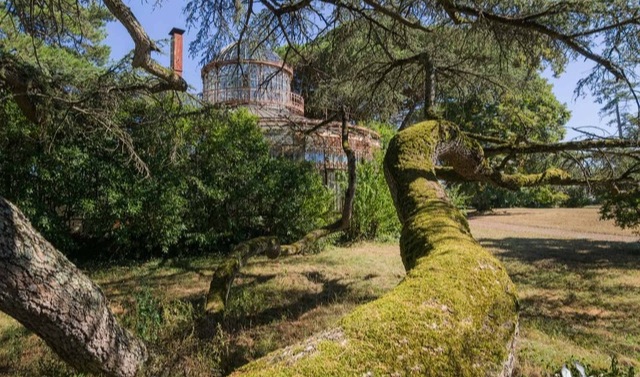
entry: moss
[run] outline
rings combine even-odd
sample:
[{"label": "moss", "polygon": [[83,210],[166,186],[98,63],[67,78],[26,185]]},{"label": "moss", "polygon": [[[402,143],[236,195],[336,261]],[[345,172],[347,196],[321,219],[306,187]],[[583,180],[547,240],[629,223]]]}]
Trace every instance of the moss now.
[{"label": "moss", "polygon": [[542,173],[530,174],[520,174],[502,175],[501,180],[505,186],[515,189],[518,189],[522,187],[528,187],[537,186],[545,184],[550,184],[559,183],[566,179],[570,179],[572,175],[561,169],[555,168],[551,168]]},{"label": "moss", "polygon": [[339,323],[342,336],[338,339],[318,338],[302,357],[291,357],[291,350],[279,351],[242,368],[236,375],[265,376],[424,376],[476,376],[499,375],[508,356],[508,345],[514,336],[517,320],[515,289],[503,266],[471,237],[466,220],[447,200],[433,173],[433,163],[440,138],[450,138],[449,124],[441,121],[429,121],[414,126],[398,134],[391,143],[385,161],[385,168],[403,226],[401,241],[402,258],[408,271],[406,278],[391,292],[379,299],[358,308]]},{"label": "moss", "polygon": [[264,253],[271,256],[276,256],[280,254],[280,245],[275,237],[258,237],[239,244],[234,248],[230,256],[218,266],[213,275],[210,285],[209,291],[206,298],[205,312],[210,315],[216,315],[221,314],[224,309],[227,302],[231,286],[236,275],[250,257]]}]

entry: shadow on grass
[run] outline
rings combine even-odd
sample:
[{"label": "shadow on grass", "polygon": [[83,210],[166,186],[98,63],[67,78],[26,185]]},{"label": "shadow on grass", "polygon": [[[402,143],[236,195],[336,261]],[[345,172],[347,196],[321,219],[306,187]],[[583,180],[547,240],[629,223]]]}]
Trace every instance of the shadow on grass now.
[{"label": "shadow on grass", "polygon": [[499,250],[497,255],[502,259],[511,259],[529,263],[545,261],[561,264],[567,268],[575,270],[611,268],[628,269],[640,269],[640,243],[632,242],[597,241],[585,239],[559,239],[537,238],[505,238],[500,240],[490,239],[480,239],[479,242],[485,247]]},{"label": "shadow on grass", "polygon": [[[375,299],[378,296],[357,294],[350,289],[351,282],[344,282],[342,278],[331,278],[318,271],[308,271],[299,273],[316,288],[311,289],[299,286],[273,288],[271,284],[263,285],[277,276],[273,274],[255,274],[241,273],[238,277],[242,283],[233,286],[224,318],[202,318],[198,331],[201,338],[216,338],[221,330],[229,336],[228,353],[221,364],[224,365],[224,372],[229,373],[250,361],[286,344],[302,340],[295,337],[304,336],[302,333],[295,335],[281,333],[282,327],[296,322],[306,315],[310,315],[314,318],[305,318],[302,322],[314,322],[327,313],[311,314],[315,309],[335,304],[357,304]],[[255,342],[259,342],[259,337],[272,337],[272,342],[266,347],[258,347]],[[245,344],[248,337],[254,338],[249,345]],[[308,324],[301,327],[312,325]]]},{"label": "shadow on grass", "polygon": [[[257,304],[257,310],[251,310],[251,302],[247,303],[251,298],[243,300],[240,292],[246,292],[276,276],[271,275],[259,276],[249,283],[233,286],[231,294],[230,310],[225,320],[225,324],[228,329],[241,328],[249,325],[254,326],[266,325],[284,318],[288,320],[295,320],[314,309],[324,305],[336,303],[361,303],[375,299],[375,296],[354,296],[350,294],[349,283],[343,283],[340,278],[326,278],[322,273],[315,271],[308,271],[301,274],[310,282],[322,286],[316,293],[305,289],[298,288],[263,291]],[[242,311],[247,305],[249,310]]]},{"label": "shadow on grass", "polygon": [[636,298],[640,285],[640,243],[597,241],[582,239],[505,238],[501,239],[479,239],[482,245],[494,251],[497,257],[503,261],[512,279],[521,292],[521,320],[525,327],[543,332],[551,339],[560,338],[567,342],[608,355],[616,353],[619,357],[638,360],[640,356],[640,326],[637,320],[637,314],[640,310],[640,301]]}]

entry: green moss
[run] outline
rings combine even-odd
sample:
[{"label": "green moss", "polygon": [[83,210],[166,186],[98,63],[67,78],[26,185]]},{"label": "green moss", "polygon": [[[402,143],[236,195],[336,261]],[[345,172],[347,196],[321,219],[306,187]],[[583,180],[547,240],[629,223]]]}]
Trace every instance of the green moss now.
[{"label": "green moss", "polygon": [[429,121],[414,126],[398,134],[391,143],[385,161],[385,168],[403,226],[401,241],[402,258],[408,273],[405,279],[391,292],[379,299],[360,307],[340,322],[340,336],[328,339],[321,337],[302,346],[310,352],[302,354],[291,349],[277,352],[242,368],[237,375],[266,376],[360,376],[364,375],[429,376],[483,376],[499,374],[508,355],[507,346],[512,339],[517,322],[515,289],[502,265],[471,237],[466,220],[447,200],[433,173],[434,152],[440,137],[448,138],[453,125],[439,121]]},{"label": "green moss", "polygon": [[562,169],[555,168],[551,168],[542,173],[530,174],[520,174],[502,175],[502,180],[505,186],[515,189],[518,189],[522,187],[529,187],[550,184],[559,183],[564,180],[571,178],[571,175]]}]

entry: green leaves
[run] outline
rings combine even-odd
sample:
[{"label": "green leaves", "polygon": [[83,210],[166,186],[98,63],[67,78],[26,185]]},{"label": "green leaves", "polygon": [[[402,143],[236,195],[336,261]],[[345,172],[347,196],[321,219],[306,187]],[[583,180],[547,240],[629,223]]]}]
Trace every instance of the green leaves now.
[{"label": "green leaves", "polygon": [[174,253],[224,251],[233,244],[259,235],[275,235],[288,242],[325,223],[331,199],[318,174],[307,164],[273,158],[254,117],[242,111],[223,114],[204,110],[191,116],[181,116],[172,97],[161,97],[156,103],[140,99],[129,99],[118,113],[119,121],[125,125],[136,151],[149,167],[150,176],[146,177],[137,170],[117,141],[100,133],[77,132],[75,127],[56,131],[55,142],[49,143],[52,135],[41,136],[39,127],[26,121],[10,102],[1,108],[8,120],[6,127],[0,128],[0,193],[24,208],[36,227],[60,249],[79,258],[136,257]]}]

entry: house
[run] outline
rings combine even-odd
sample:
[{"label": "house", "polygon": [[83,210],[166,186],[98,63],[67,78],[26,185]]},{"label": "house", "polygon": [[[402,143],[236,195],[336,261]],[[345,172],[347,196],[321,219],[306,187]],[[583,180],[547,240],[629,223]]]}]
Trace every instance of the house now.
[{"label": "house", "polygon": [[[304,113],[304,98],[290,89],[295,73],[276,53],[259,43],[252,43],[250,39],[246,39],[239,43],[234,43],[224,48],[209,62],[202,69],[201,74],[203,82],[203,100],[221,107],[233,108],[244,107],[250,112],[258,117],[258,123],[270,144],[272,154],[311,162],[318,168],[326,185],[336,186],[336,172],[347,170],[347,160],[342,148],[340,122],[305,118]],[[374,152],[380,149],[380,137],[375,131],[357,125],[349,125],[349,143],[359,161],[372,159]],[[174,28],[170,33],[172,37],[171,60],[172,68],[178,72],[182,73],[182,30]]]}]

